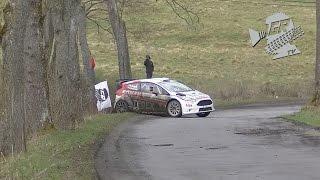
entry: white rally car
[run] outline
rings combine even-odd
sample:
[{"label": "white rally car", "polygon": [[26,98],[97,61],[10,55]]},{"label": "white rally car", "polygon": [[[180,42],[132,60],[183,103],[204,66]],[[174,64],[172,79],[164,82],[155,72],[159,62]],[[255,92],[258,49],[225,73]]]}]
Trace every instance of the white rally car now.
[{"label": "white rally car", "polygon": [[185,115],[191,114],[195,114],[201,117],[205,117],[209,115],[214,110],[213,102],[210,96],[193,89],[177,81],[166,78],[154,78],[152,79],[146,79],[126,81],[120,81],[116,93],[115,106],[115,110],[118,112],[134,111],[144,113],[164,113],[173,117],[179,117]]}]

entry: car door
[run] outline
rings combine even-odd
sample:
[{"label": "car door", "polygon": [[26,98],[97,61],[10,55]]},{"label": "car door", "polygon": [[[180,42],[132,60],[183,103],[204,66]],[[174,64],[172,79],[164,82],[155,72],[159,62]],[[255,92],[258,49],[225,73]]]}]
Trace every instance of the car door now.
[{"label": "car door", "polygon": [[141,100],[142,100],[141,104],[144,105],[145,112],[162,112],[166,111],[166,103],[168,98],[168,94],[163,92],[166,92],[159,86],[153,83],[141,83],[141,88],[142,96]]},{"label": "car door", "polygon": [[141,97],[139,103],[139,109],[143,111],[144,112],[152,112],[153,110],[153,105],[151,99],[153,95],[151,91],[150,90],[152,86],[152,84],[150,83],[142,82],[141,85]]},{"label": "car door", "polygon": [[156,101],[154,102],[155,110],[158,112],[167,112],[167,111],[166,107],[169,100],[170,100],[170,96],[169,93],[160,86],[159,85],[155,85],[154,90],[155,88]]},{"label": "car door", "polygon": [[126,99],[126,103],[127,101],[129,105],[134,111],[139,111],[139,102],[141,98],[142,94],[141,96],[140,83],[141,82],[135,82],[127,84],[126,90],[125,93],[127,98],[128,96],[128,99]]}]

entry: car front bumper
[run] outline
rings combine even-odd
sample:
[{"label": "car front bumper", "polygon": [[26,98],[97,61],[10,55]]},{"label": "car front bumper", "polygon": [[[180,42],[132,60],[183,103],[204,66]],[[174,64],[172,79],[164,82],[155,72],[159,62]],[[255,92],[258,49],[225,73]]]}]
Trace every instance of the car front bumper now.
[{"label": "car front bumper", "polygon": [[194,114],[206,112],[211,112],[215,110],[214,106],[213,104],[204,106],[198,106],[197,103],[191,103],[193,104],[189,103],[189,104],[185,102],[182,105],[182,115]]}]

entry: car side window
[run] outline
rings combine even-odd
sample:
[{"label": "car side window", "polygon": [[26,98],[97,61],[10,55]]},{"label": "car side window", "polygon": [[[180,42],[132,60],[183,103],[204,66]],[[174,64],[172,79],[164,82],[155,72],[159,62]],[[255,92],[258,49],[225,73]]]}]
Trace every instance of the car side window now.
[{"label": "car side window", "polygon": [[169,95],[169,93],[161,87],[157,85],[158,91],[160,95]]},{"label": "car side window", "polygon": [[145,93],[150,93],[150,89],[151,83],[141,83],[141,91]]},{"label": "car side window", "polygon": [[151,83],[141,83],[141,91],[145,93],[152,93],[163,94],[162,88],[159,86],[155,84]]}]

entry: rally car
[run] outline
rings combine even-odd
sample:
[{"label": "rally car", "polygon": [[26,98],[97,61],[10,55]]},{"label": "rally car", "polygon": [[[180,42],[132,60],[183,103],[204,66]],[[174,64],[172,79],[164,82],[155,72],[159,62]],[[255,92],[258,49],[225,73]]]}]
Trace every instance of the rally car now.
[{"label": "rally car", "polygon": [[213,101],[210,96],[193,89],[177,81],[167,78],[154,78],[152,79],[145,79],[126,81],[120,81],[118,85],[116,93],[115,105],[115,110],[118,112],[122,112],[133,111],[143,113],[157,113],[166,114],[173,117],[179,117],[190,114],[195,114],[200,117],[204,117],[208,116],[211,112],[215,110],[213,105]]}]

